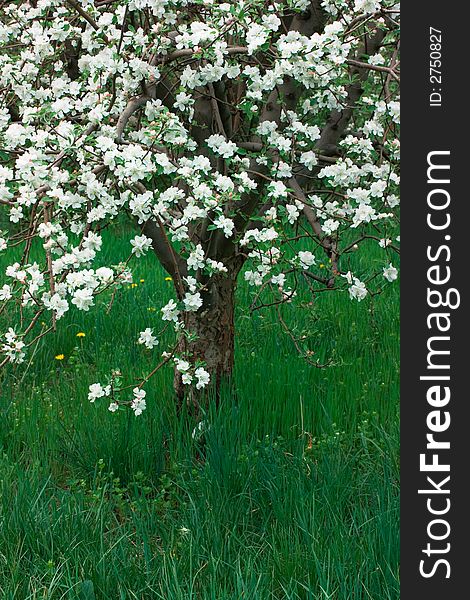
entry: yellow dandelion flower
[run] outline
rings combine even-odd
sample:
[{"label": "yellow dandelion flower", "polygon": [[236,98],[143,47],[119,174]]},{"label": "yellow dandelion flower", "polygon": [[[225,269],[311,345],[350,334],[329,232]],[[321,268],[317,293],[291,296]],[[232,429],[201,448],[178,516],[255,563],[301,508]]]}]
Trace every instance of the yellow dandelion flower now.
[{"label": "yellow dandelion flower", "polygon": [[319,266],[321,269],[325,268],[325,266],[322,262]]},{"label": "yellow dandelion flower", "polygon": [[86,336],[87,335],[83,332],[78,332],[76,335],[76,337],[82,338]]},{"label": "yellow dandelion flower", "polygon": [[140,279],[140,283],[144,283],[145,281],[145,279]]},{"label": "yellow dandelion flower", "polygon": [[65,355],[63,354],[59,354],[55,356],[55,359],[59,361],[62,361],[65,357]]},{"label": "yellow dandelion flower", "polygon": [[165,277],[165,281],[172,281],[172,277],[168,276],[169,277]]},{"label": "yellow dandelion flower", "polygon": [[132,288],[130,289],[132,289],[138,286],[138,284],[136,283],[132,283],[130,287]]}]

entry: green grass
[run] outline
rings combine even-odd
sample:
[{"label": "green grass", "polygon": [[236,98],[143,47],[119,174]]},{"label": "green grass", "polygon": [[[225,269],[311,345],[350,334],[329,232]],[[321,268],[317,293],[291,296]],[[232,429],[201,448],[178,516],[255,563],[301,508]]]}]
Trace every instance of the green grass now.
[{"label": "green grass", "polygon": [[[172,395],[170,369],[158,373],[148,386],[148,409],[139,419],[128,413],[109,414],[106,403],[91,404],[86,400],[88,384],[104,380],[112,368],[120,368],[128,382],[150,370],[156,359],[134,343],[141,328],[158,324],[157,310],[170,292],[164,273],[150,256],[137,267],[136,280],[146,280],[116,297],[109,314],[98,308],[89,314],[74,312],[59,322],[59,332],[40,343],[30,366],[9,370],[0,393],[0,598],[7,600],[154,600],[270,600],[394,600],[399,598],[398,471],[398,287],[391,286],[373,302],[352,303],[346,294],[322,293],[303,311],[284,305],[283,316],[321,362],[332,361],[326,369],[313,368],[298,356],[289,337],[283,333],[272,310],[248,314],[248,289],[240,285],[234,388],[224,390],[218,411],[211,405],[205,418],[207,432],[200,442],[190,436],[195,423],[188,417],[177,418]],[[112,263],[125,256],[125,241],[118,239],[112,246]],[[64,362],[53,359],[59,353],[65,354]],[[372,247],[368,260],[376,260]]]}]

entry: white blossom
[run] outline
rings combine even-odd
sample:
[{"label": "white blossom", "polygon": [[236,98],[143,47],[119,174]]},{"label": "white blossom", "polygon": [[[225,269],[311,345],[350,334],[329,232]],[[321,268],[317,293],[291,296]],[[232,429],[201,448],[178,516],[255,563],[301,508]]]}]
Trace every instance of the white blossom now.
[{"label": "white blossom", "polygon": [[197,380],[196,387],[197,389],[201,389],[208,385],[210,380],[210,376],[208,372],[202,367],[199,367],[195,370],[194,374]]},{"label": "white blossom", "polygon": [[221,134],[215,134],[208,137],[207,144],[214,153],[218,154],[224,158],[230,158],[234,155],[237,148],[236,144],[230,141],[227,141]]},{"label": "white blossom", "polygon": [[193,293],[187,292],[184,297],[183,301],[186,311],[194,312],[198,310],[202,306],[203,302],[202,298],[199,292]]},{"label": "white blossom", "polygon": [[10,300],[9,299],[13,297],[12,296],[11,290],[11,286],[7,284],[4,284],[0,290],[0,301]]},{"label": "white blossom", "polygon": [[151,248],[152,244],[152,240],[144,235],[140,236],[135,236],[131,241],[132,249],[132,253],[138,258],[147,253],[150,248]]},{"label": "white blossom", "polygon": [[301,265],[303,269],[307,269],[311,266],[315,264],[316,262],[315,256],[309,251],[300,251],[298,254],[299,260]]},{"label": "white blossom", "polygon": [[392,282],[397,279],[398,275],[398,270],[391,264],[393,263],[389,263],[388,267],[384,267],[383,270],[383,275],[386,280],[390,282]]},{"label": "white blossom", "polygon": [[221,215],[214,220],[214,226],[218,228],[223,230],[225,237],[229,238],[232,236],[234,228],[234,224],[233,220]]},{"label": "white blossom", "polygon": [[78,309],[82,310],[87,312],[94,302],[92,289],[82,288],[84,289],[79,289],[75,290],[72,302]]},{"label": "white blossom", "polygon": [[177,321],[179,312],[177,306],[176,302],[172,299],[161,309],[162,315],[162,320],[167,321]]},{"label": "white blossom", "polygon": [[59,319],[69,310],[69,305],[68,301],[64,298],[62,298],[60,294],[56,293],[49,299],[45,298],[44,301],[45,306],[50,310],[54,311],[57,319]]},{"label": "white blossom", "polygon": [[359,302],[363,300],[367,294],[367,289],[364,283],[354,276],[352,285],[349,288],[349,292],[351,299],[355,299]]},{"label": "white blossom", "polygon": [[138,339],[138,343],[145,346],[146,348],[151,349],[158,345],[158,340],[153,334],[152,328],[146,328],[145,330],[141,331]]},{"label": "white blossom", "polygon": [[131,404],[131,408],[134,412],[135,416],[140,416],[146,408],[146,402],[145,398],[146,394],[146,391],[140,388],[136,387],[133,390],[133,398]]},{"label": "white blossom", "polygon": [[104,387],[99,383],[94,383],[89,386],[88,400],[93,403],[97,399],[102,397],[109,396],[111,389],[109,385]]}]

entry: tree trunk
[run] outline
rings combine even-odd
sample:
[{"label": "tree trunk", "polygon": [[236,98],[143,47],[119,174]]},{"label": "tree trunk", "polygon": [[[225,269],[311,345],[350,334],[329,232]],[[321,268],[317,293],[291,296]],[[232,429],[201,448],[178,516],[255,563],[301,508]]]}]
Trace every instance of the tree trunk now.
[{"label": "tree trunk", "polygon": [[[196,335],[197,339],[191,341],[182,337],[178,350],[179,354],[189,354],[192,362],[199,360],[203,361],[211,379],[210,387],[215,391],[217,402],[219,398],[220,387],[223,380],[230,380],[234,364],[234,344],[235,340],[234,317],[234,300],[237,278],[241,265],[229,267],[228,273],[218,274],[211,277],[206,284],[207,288],[202,294],[203,304],[197,312],[190,312],[184,313],[184,319],[187,330],[192,334]],[[174,385],[179,407],[183,405],[185,394],[188,405],[197,412],[202,396],[193,387],[188,395],[188,387],[182,383],[181,374],[175,369]]]}]

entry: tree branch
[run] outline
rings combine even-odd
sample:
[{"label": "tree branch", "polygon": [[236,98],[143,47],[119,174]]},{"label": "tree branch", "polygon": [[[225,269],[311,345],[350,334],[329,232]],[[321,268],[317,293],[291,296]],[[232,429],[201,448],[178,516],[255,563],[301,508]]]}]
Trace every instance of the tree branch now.
[{"label": "tree branch", "polygon": [[[172,277],[175,283],[176,290],[180,299],[184,294],[183,277],[187,276],[187,266],[185,261],[172,245],[165,231],[163,223],[157,218],[155,221],[150,219],[146,221],[141,229],[142,233],[152,240],[152,247],[155,253],[163,267]],[[137,182],[136,186],[140,193],[144,193],[148,191],[143,184]]]}]

